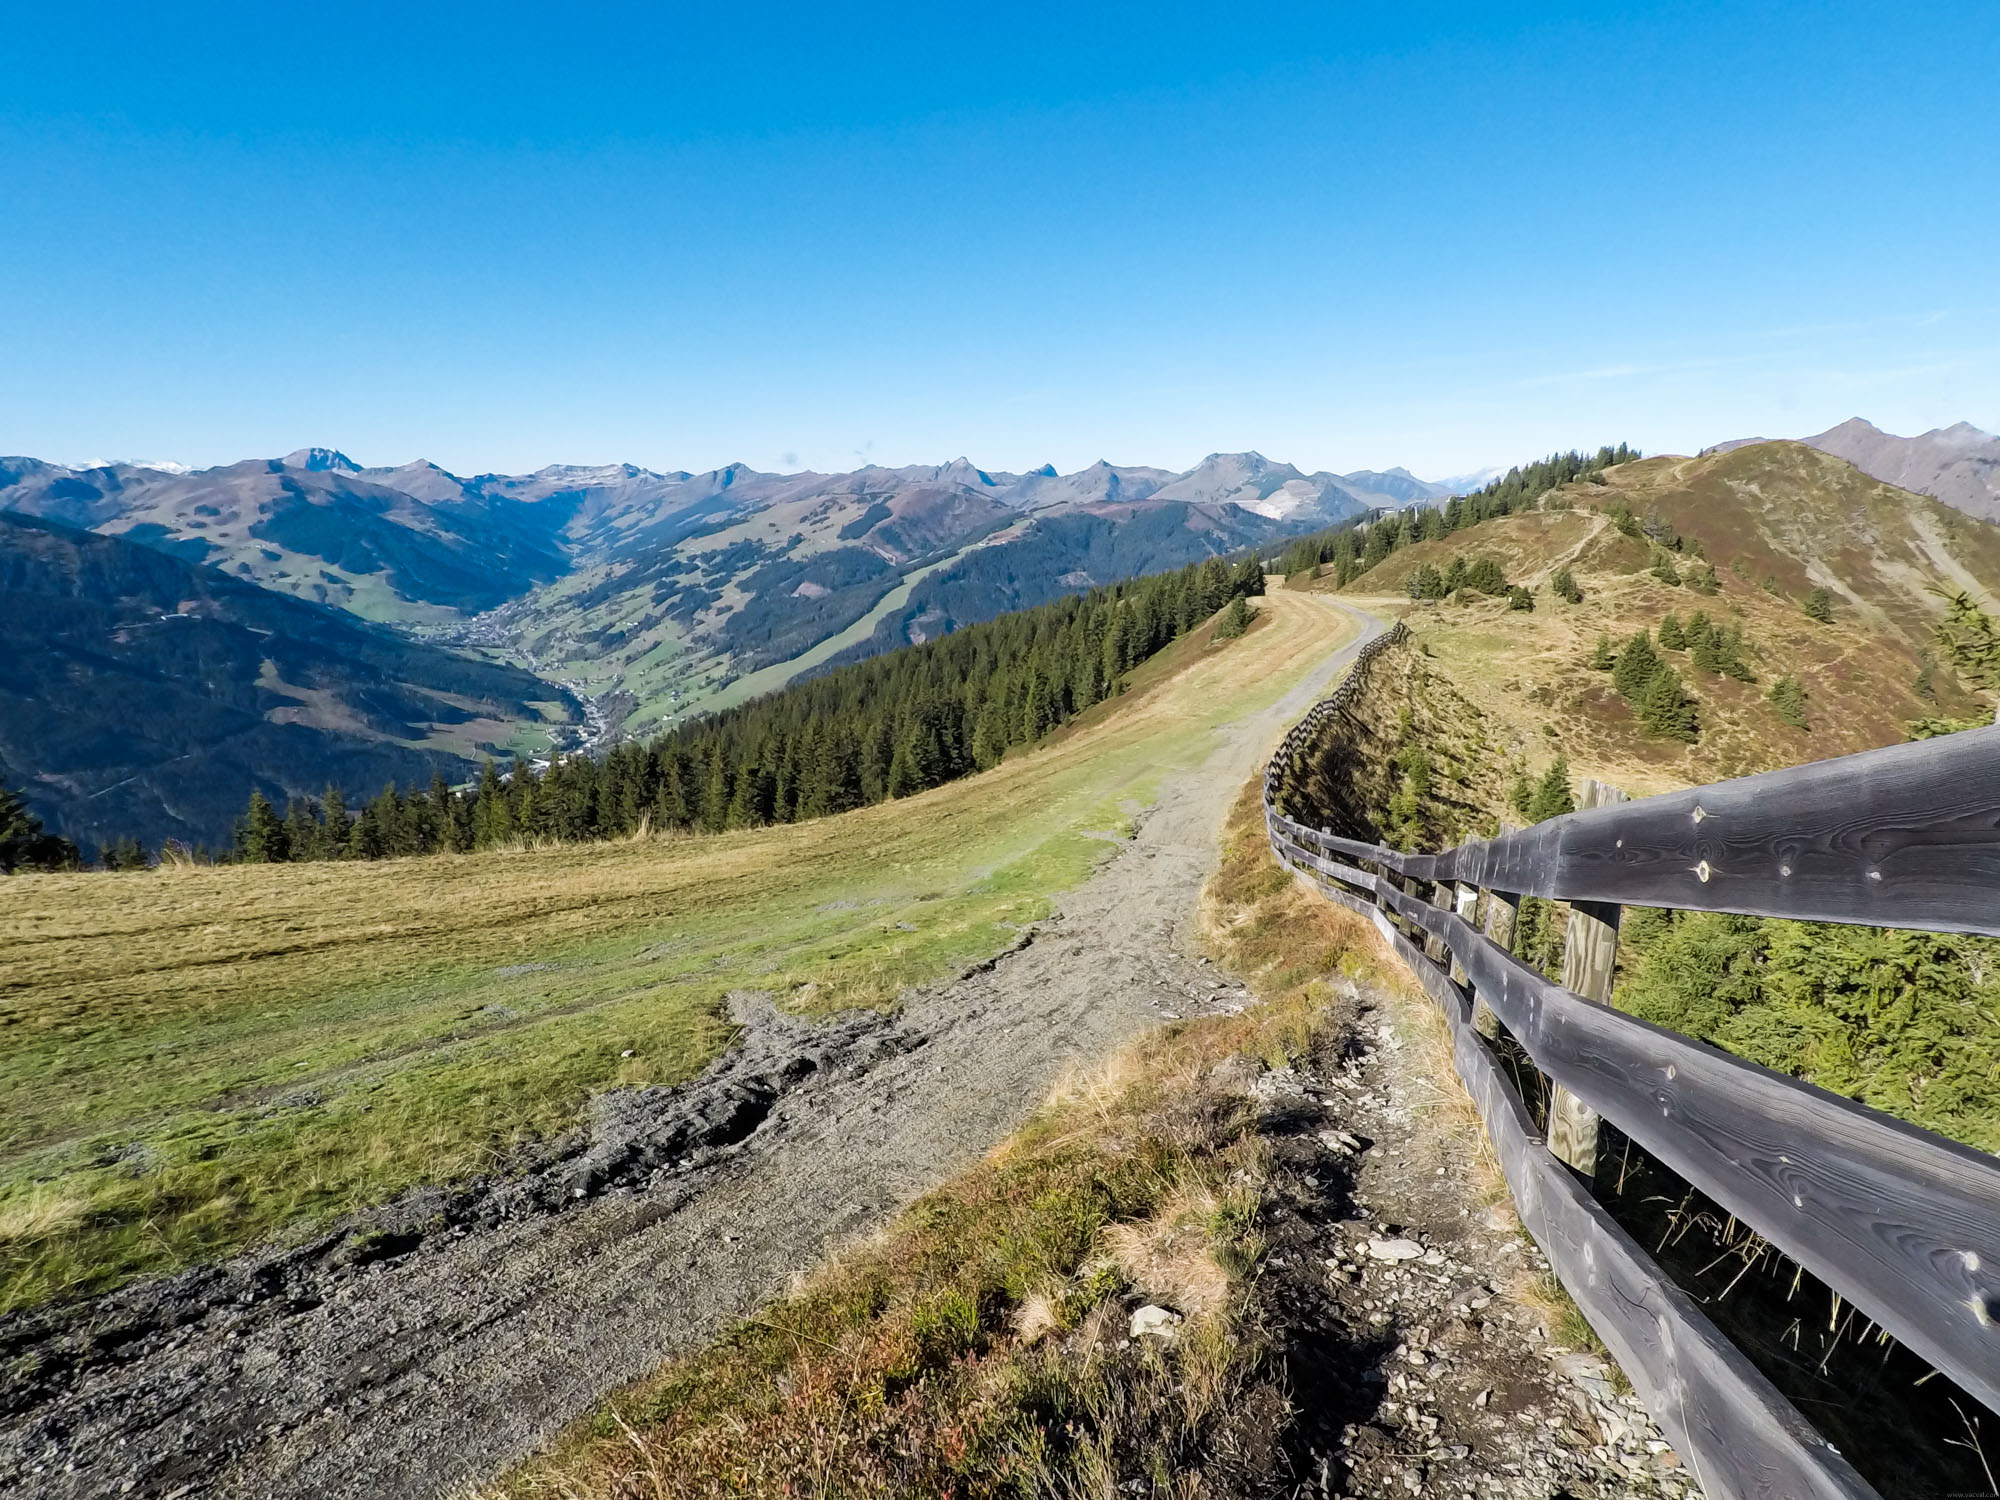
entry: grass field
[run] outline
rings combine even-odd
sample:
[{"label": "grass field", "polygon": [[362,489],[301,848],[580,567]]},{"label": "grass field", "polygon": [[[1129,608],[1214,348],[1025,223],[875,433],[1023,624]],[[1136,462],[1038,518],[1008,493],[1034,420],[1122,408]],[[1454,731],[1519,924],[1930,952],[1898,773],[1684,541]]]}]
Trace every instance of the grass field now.
[{"label": "grass field", "polygon": [[1109,851],[1102,836],[1150,799],[1162,774],[1205,756],[1221,726],[1277,698],[1350,633],[1349,622],[1317,601],[1279,593],[1241,640],[1219,646],[1203,630],[1136,674],[1131,692],[993,771],[916,797],[809,824],[726,835],[347,865],[175,869],[118,875],[18,875],[0,887],[0,1311],[182,1265],[432,1182],[496,1167],[523,1139],[564,1129],[595,1090],[685,1079],[730,1041],[726,993],[757,987],[807,1011],[890,1004],[904,987],[937,981],[1004,948]]}]

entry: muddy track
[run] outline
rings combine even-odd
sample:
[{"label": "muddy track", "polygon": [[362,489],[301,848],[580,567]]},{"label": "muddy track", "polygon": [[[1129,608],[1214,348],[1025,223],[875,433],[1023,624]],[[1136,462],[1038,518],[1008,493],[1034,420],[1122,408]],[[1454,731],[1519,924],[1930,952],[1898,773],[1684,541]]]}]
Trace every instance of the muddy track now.
[{"label": "muddy track", "polygon": [[601,1099],[588,1123],[508,1180],[418,1193],[306,1247],[251,1255],[70,1307],[0,1321],[0,1492],[13,1496],[429,1496],[486,1476],[532,1449],[610,1390],[743,1316],[831,1250],[882,1223],[893,1210],[976,1158],[1023,1119],[1067,1063],[1097,1059],[1163,1017],[1241,1004],[1245,997],[1193,956],[1192,919],[1226,809],[1287,722],[1305,710],[1379,626],[1374,621],[1277,705],[1234,725],[1199,769],[1170,779],[1126,846],[1007,954],[885,1017],[859,1014],[815,1026],[780,1014],[760,995],[733,997],[743,1038],[701,1078],[678,1089],[620,1090]]}]

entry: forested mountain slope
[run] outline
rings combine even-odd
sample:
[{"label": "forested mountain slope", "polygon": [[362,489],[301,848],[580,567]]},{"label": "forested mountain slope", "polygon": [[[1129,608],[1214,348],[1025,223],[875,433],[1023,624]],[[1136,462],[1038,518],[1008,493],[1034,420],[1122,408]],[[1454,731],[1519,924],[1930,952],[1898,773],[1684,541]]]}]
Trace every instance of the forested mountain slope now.
[{"label": "forested mountain slope", "polygon": [[123,836],[208,842],[224,839],[250,785],[276,798],[319,793],[328,783],[353,788],[471,774],[478,756],[503,746],[546,746],[550,729],[572,717],[558,690],[519,669],[459,656],[126,540],[0,511],[0,783],[25,789],[30,806],[63,835],[91,844]]}]

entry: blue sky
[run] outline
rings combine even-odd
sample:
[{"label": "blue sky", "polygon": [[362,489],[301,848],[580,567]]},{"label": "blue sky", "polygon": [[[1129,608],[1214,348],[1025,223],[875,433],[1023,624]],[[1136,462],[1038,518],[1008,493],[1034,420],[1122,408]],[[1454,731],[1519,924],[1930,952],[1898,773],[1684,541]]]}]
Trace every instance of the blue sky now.
[{"label": "blue sky", "polygon": [[1992,4],[1092,6],[116,5],[79,2],[12,14],[0,115],[0,452],[218,462],[327,442],[370,464],[427,456],[460,472],[622,459],[658,467],[836,468],[969,457],[992,469],[1112,461],[1184,467],[1209,452],[1254,448],[1312,469],[1405,465],[1433,477],[1600,441],[1679,451],[1733,435],[1809,433],[1858,413],[1900,432],[1965,420],[2000,429],[2000,7]]}]

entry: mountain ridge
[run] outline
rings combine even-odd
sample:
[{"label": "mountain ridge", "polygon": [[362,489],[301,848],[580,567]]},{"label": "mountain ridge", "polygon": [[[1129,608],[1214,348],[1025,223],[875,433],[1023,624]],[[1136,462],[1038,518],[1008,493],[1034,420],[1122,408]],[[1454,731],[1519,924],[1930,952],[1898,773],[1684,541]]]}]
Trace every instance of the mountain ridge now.
[{"label": "mountain ridge", "polygon": [[[1958,510],[1987,521],[2000,521],[2000,438],[1963,421],[1906,438],[1890,433],[1856,416],[1818,434],[1796,439],[1807,446],[1840,457],[1871,477],[1915,493],[1926,494]],[[1703,450],[1707,453],[1726,453],[1739,448],[1779,440],[1759,437],[1731,440]]]}]

